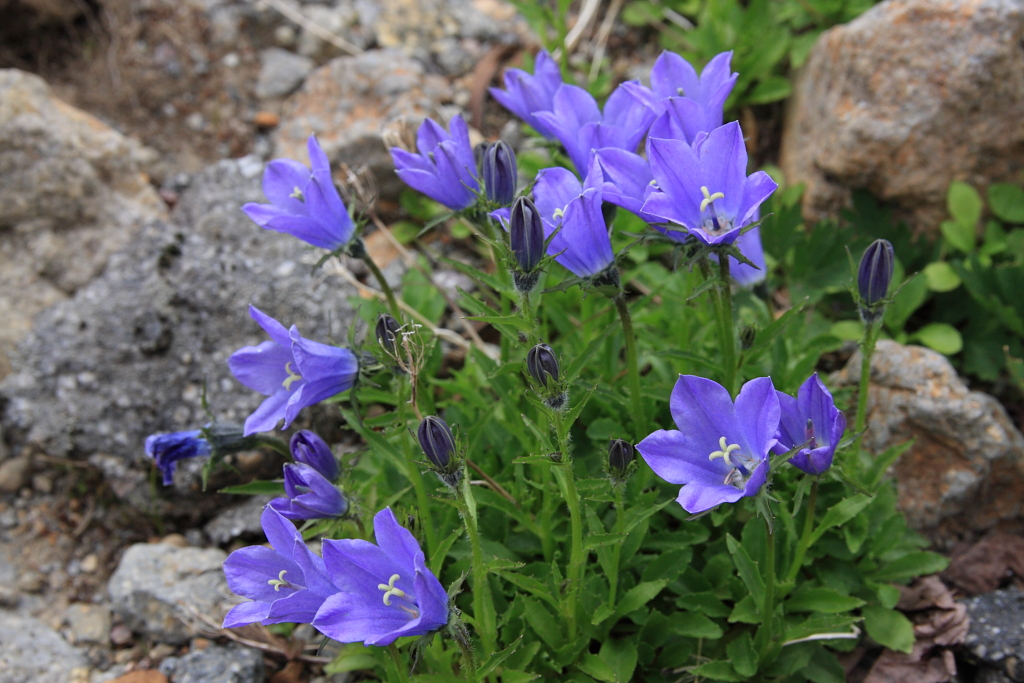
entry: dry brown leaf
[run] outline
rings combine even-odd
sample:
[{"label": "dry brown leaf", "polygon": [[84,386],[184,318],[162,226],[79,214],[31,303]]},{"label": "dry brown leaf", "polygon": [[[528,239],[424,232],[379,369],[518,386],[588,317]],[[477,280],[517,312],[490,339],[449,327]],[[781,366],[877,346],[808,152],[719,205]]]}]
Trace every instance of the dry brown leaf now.
[{"label": "dry brown leaf", "polygon": [[110,681],[109,683],[168,683],[168,678],[163,674],[156,670],[140,670],[130,672]]},{"label": "dry brown leaf", "polygon": [[942,575],[944,579],[952,583],[967,595],[975,595],[996,590],[1011,576],[1024,577],[1024,538],[1001,533],[997,533],[986,537],[964,551],[954,553],[950,566]]}]

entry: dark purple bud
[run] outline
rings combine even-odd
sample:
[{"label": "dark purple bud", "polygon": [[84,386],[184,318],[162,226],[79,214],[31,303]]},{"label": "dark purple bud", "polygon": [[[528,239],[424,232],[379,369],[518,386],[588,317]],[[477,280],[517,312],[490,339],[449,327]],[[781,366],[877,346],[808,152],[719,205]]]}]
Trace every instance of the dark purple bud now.
[{"label": "dark purple bud", "polygon": [[536,268],[544,254],[544,232],[540,215],[533,201],[524,196],[517,198],[511,209],[509,223],[510,243],[520,269],[525,272],[531,272]]},{"label": "dark purple bud", "polygon": [[449,427],[444,420],[436,416],[426,416],[418,427],[418,439],[422,449],[427,457],[437,470],[444,472],[449,472],[453,469],[453,465],[457,465],[454,458],[456,448],[453,435]]},{"label": "dark purple bud", "polygon": [[295,461],[311,466],[327,479],[333,482],[338,477],[340,470],[338,463],[328,445],[323,439],[313,432],[308,430],[300,430],[293,435],[290,442],[291,453]]},{"label": "dark purple bud", "polygon": [[203,437],[201,429],[170,433],[165,433],[150,435],[145,441],[145,452],[147,456],[153,459],[162,474],[164,486],[171,485],[178,460],[196,457],[209,457],[212,452],[210,443]]},{"label": "dark purple bud", "polygon": [[515,197],[518,176],[516,160],[514,152],[510,146],[502,140],[488,146],[485,151],[482,162],[482,175],[487,199],[502,206],[509,206]]},{"label": "dark purple bud", "polygon": [[550,383],[556,383],[559,378],[559,366],[557,358],[550,346],[541,343],[534,346],[527,354],[527,369],[532,378],[542,387],[547,387]]},{"label": "dark purple bud", "polygon": [[397,345],[397,340],[400,333],[401,324],[392,316],[387,314],[382,314],[378,319],[375,328],[375,334],[378,342],[383,349],[388,353],[392,355],[396,353]]},{"label": "dark purple bud", "polygon": [[873,242],[865,251],[860,262],[858,274],[858,290],[863,303],[872,307],[885,297],[893,275],[894,265],[894,251],[890,241],[879,239]]},{"label": "dark purple bud", "polygon": [[610,441],[608,453],[608,459],[609,471],[613,478],[620,480],[624,479],[633,460],[634,456],[634,449],[631,443],[622,439],[614,439]]}]

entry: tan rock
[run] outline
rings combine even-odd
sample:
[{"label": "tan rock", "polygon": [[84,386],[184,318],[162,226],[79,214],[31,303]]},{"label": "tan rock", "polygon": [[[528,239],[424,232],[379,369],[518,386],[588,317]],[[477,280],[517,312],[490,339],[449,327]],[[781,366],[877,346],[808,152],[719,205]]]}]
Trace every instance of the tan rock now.
[{"label": "tan rock", "polygon": [[[940,544],[948,545],[1024,515],[1024,439],[995,397],[969,390],[943,355],[923,347],[905,346],[888,340],[879,342],[872,361],[865,446],[876,454],[912,438],[916,442],[896,463],[890,473],[897,483],[900,508],[905,512],[909,524]],[[862,357],[858,352],[832,379],[837,386],[858,384]]]},{"label": "tan rock", "polygon": [[1000,181],[1019,181],[1018,173],[1024,168],[1024,66],[1020,46],[1024,33],[1024,4],[1016,0],[887,0],[852,22],[831,29],[820,36],[796,81],[785,127],[780,161],[788,183],[807,183],[804,199],[805,216],[812,219],[834,216],[850,199],[852,189],[865,189],[891,205],[918,230],[935,231],[945,214],[945,194],[951,181],[959,178],[977,187]]},{"label": "tan rock", "polygon": [[11,371],[8,355],[16,343],[30,331],[34,314],[74,293],[101,271],[111,254],[128,240],[142,220],[166,216],[163,204],[138,168],[144,154],[140,146],[93,117],[57,99],[42,78],[16,70],[0,70],[0,210],[0,320],[0,380]]}]

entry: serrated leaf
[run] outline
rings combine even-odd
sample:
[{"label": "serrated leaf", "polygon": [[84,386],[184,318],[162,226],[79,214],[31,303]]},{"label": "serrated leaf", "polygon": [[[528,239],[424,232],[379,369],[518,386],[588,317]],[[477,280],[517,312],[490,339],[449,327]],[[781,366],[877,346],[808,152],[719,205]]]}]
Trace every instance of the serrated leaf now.
[{"label": "serrated leaf", "polygon": [[618,604],[615,613],[616,616],[622,616],[638,609],[644,606],[658,595],[668,582],[667,580],[657,580],[638,584],[624,594]]},{"label": "serrated leaf", "polygon": [[590,623],[596,626],[615,613],[615,607],[606,603],[599,606],[595,611]]},{"label": "serrated leaf", "polygon": [[615,673],[608,664],[597,655],[589,653],[585,653],[575,665],[581,671],[594,679],[606,683],[616,683],[616,678]]},{"label": "serrated leaf", "polygon": [[486,661],[479,666],[476,672],[477,679],[483,679],[491,673],[515,652],[522,643],[523,636],[521,635],[507,647],[499,652],[495,653]]},{"label": "serrated leaf", "polygon": [[900,612],[878,606],[869,606],[862,610],[865,628],[869,636],[880,644],[893,650],[910,654],[912,650],[915,639],[913,624]]},{"label": "serrated leaf", "polygon": [[737,682],[747,681],[748,677],[738,673],[728,661],[712,661],[701,665],[695,668],[692,673],[702,678],[706,678],[718,681]]},{"label": "serrated leaf", "polygon": [[871,497],[864,494],[857,494],[840,502],[833,506],[828,510],[811,536],[812,546],[830,528],[841,525],[856,515],[872,501]]},{"label": "serrated leaf", "polygon": [[637,664],[637,649],[631,641],[624,638],[608,638],[602,644],[598,656],[610,669],[614,674],[614,683],[629,683]]},{"label": "serrated leaf", "polygon": [[524,615],[528,624],[546,645],[553,650],[560,648],[565,642],[564,635],[559,625],[559,621],[535,599],[520,595],[524,605]]},{"label": "serrated leaf", "polygon": [[736,603],[731,613],[728,617],[729,623],[741,623],[756,624],[760,623],[760,608],[751,595],[746,595],[740,601]]},{"label": "serrated leaf", "polygon": [[757,564],[750,557],[746,550],[730,533],[726,538],[727,546],[735,564],[739,575],[757,605],[763,604],[765,593],[765,585]]},{"label": "serrated leaf", "polygon": [[669,626],[674,633],[685,637],[715,639],[721,638],[724,633],[721,627],[705,615],[698,612],[678,612],[669,616]]},{"label": "serrated leaf", "polygon": [[847,612],[862,606],[866,603],[858,598],[841,593],[833,589],[824,587],[811,587],[805,588],[801,587],[785,601],[784,606],[787,612],[804,612],[837,613]]},{"label": "serrated leaf", "polygon": [[942,572],[949,564],[949,560],[940,554],[924,551],[914,551],[890,562],[885,563],[870,576],[877,581],[897,581]]},{"label": "serrated leaf", "polygon": [[749,677],[753,676],[757,670],[758,660],[750,634],[745,632],[727,645],[726,651],[729,657],[731,663],[736,672],[744,676]]}]

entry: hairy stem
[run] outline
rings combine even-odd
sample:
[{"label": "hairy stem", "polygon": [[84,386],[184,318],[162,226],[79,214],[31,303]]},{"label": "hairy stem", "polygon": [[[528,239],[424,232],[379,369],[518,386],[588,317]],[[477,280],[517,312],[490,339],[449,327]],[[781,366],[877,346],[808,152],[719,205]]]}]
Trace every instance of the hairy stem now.
[{"label": "hairy stem", "polygon": [[724,386],[732,396],[736,396],[737,364],[736,337],[734,329],[732,310],[732,283],[730,275],[730,262],[727,254],[720,253],[718,257],[719,269],[719,284],[717,290],[717,305],[719,336],[721,351]]},{"label": "hairy stem", "polygon": [[638,441],[644,437],[646,431],[642,398],[634,329],[627,303],[623,295],[618,295],[614,301],[623,327],[625,349],[630,392],[632,418],[634,425],[634,436]]},{"label": "hairy stem", "polygon": [[[614,607],[616,603],[618,582],[619,566],[621,555],[621,541],[613,545],[611,549],[612,555],[612,559],[608,577],[609,585],[609,594],[608,603],[609,607]],[[613,492],[615,500],[615,506],[616,514],[614,528],[614,533],[621,534],[624,532],[624,502],[622,493],[623,485],[613,485]]]},{"label": "hairy stem", "polygon": [[371,256],[367,253],[362,259],[377,281],[381,290],[385,295],[388,301],[392,316],[397,320],[401,321],[401,309],[393,291],[379,268],[373,260]]},{"label": "hairy stem", "polygon": [[[411,437],[403,436],[402,440],[407,460],[406,465],[407,477],[414,488],[420,515],[423,524],[427,549],[427,556],[431,557],[438,544],[436,532],[430,512],[429,500],[421,470],[413,460],[415,452],[415,447],[411,442]],[[401,382],[399,392],[398,403],[401,414],[401,424],[409,424],[407,413],[409,402],[405,400],[405,382]],[[414,377],[410,379],[410,383],[415,381]]]},{"label": "hairy stem", "polygon": [[761,641],[760,651],[762,655],[772,646],[774,622],[776,578],[775,573],[775,544],[772,524],[766,518],[767,532],[764,578],[765,588],[764,602],[762,608],[762,620],[761,631],[757,634]]},{"label": "hairy stem", "polygon": [[408,683],[409,679],[406,670],[406,666],[396,645],[392,642],[387,648],[395,668],[397,679],[397,683]]},{"label": "hairy stem", "polygon": [[854,431],[858,434],[864,431],[866,427],[867,409],[869,390],[871,366],[871,360],[880,330],[880,325],[877,321],[866,325],[865,335],[861,345],[862,361],[857,408]]},{"label": "hairy stem", "polygon": [[814,476],[811,490],[806,507],[806,515],[803,530],[789,570],[786,576],[786,582],[791,583],[795,580],[803,563],[804,558],[809,547],[815,521],[815,512],[819,481],[819,476]]},{"label": "hairy stem", "polygon": [[496,643],[496,614],[490,589],[487,569],[484,559],[481,540],[477,524],[476,506],[467,470],[459,488],[463,520],[471,542],[472,554],[471,566],[473,578],[472,600],[477,632],[480,638],[482,650],[481,659],[485,660],[494,652]]},{"label": "hairy stem", "polygon": [[582,518],[579,495],[576,487],[569,450],[568,428],[561,413],[555,416],[555,424],[562,461],[554,466],[554,473],[560,490],[569,510],[570,516],[570,532],[571,536],[570,559],[567,574],[568,584],[565,607],[570,639],[575,640],[577,633],[577,619],[579,596],[580,596],[585,557],[583,550],[582,535]]}]

